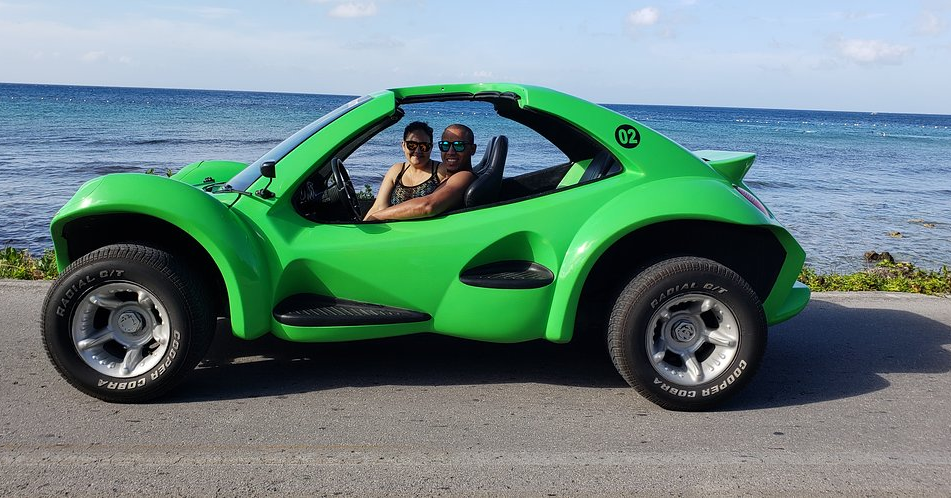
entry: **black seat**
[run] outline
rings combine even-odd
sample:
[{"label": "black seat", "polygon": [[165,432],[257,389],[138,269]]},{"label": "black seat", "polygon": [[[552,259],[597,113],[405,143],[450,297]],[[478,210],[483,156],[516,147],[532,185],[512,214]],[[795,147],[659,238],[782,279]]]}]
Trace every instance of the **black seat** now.
[{"label": "black seat", "polygon": [[482,157],[479,163],[473,165],[472,170],[475,175],[478,176],[484,171],[488,163],[489,154],[493,149],[498,137],[492,137],[489,141],[484,152]]},{"label": "black seat", "polygon": [[620,171],[620,165],[614,157],[607,150],[603,150],[594,156],[578,183],[581,184],[600,179]]},{"label": "black seat", "polygon": [[501,184],[508,146],[507,136],[501,135],[490,139],[488,143],[482,160],[472,168],[477,177],[468,188],[464,197],[464,207],[470,207],[495,202],[498,198],[501,188]]}]

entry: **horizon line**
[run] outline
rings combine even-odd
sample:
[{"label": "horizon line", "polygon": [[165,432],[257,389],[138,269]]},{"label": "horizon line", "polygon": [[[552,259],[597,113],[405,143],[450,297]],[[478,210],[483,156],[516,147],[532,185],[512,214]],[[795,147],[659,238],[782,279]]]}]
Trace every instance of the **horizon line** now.
[{"label": "horizon line", "polygon": [[[347,97],[357,98],[361,96],[357,94],[348,94],[326,93],[280,90],[253,90],[209,88],[147,86],[127,85],[84,84],[47,83],[0,81],[0,85],[48,86],[88,88],[121,89],[158,90],[225,92],[300,95],[317,95]],[[603,107],[612,106],[673,107],[690,108],[727,109],[762,110],[848,113],[876,115],[883,114],[921,116],[951,116],[951,114],[937,113],[856,110],[777,107],[721,105],[654,104],[646,103],[622,103],[618,102],[606,103],[588,100]]]}]

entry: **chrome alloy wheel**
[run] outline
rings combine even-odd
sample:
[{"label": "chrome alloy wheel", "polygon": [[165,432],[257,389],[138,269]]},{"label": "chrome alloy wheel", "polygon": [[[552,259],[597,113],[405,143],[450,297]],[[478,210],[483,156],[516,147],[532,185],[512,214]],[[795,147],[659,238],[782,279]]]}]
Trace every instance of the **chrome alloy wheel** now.
[{"label": "chrome alloy wheel", "polygon": [[111,283],[96,288],[89,292],[77,306],[71,322],[73,344],[86,364],[100,373],[117,378],[132,378],[147,372],[157,365],[168,349],[170,334],[168,314],[161,302],[149,291],[134,283]]},{"label": "chrome alloy wheel", "polygon": [[687,294],[668,301],[653,313],[648,324],[647,349],[654,370],[668,381],[687,386],[698,386],[718,376],[730,367],[738,349],[740,332],[736,317],[729,307],[715,297],[701,294]]}]

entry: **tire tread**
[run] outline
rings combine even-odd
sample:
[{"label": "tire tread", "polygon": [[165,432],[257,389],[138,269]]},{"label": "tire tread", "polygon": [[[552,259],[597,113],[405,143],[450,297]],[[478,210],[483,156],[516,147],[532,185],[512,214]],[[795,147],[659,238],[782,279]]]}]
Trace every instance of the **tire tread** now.
[{"label": "tire tread", "polygon": [[[167,373],[173,379],[151,389],[124,391],[121,397],[99,390],[91,390],[63,368],[55,358],[46,333],[42,334],[42,342],[48,358],[63,378],[80,391],[108,402],[131,403],[143,402],[165,394],[181,381],[185,375],[196,367],[210,347],[213,338],[214,324],[210,306],[206,303],[208,294],[201,281],[192,277],[195,273],[189,269],[187,264],[164,250],[144,245],[122,243],[105,246],[84,255],[68,265],[57,280],[47,291],[43,309],[47,309],[60,281],[67,281],[73,274],[90,265],[109,260],[123,259],[142,264],[161,273],[176,290],[182,294],[182,305],[185,311],[185,321],[192,330],[193,340],[183,346],[182,352],[186,359],[178,364],[176,371]],[[43,311],[40,326],[42,331],[47,329],[47,312]]]},{"label": "tire tread", "polygon": [[[681,411],[697,411],[707,409],[731,395],[754,375],[759,365],[758,361],[752,363],[742,378],[742,383],[734,385],[737,389],[731,389],[730,393],[707,402],[675,403],[661,396],[636,379],[634,359],[627,352],[630,347],[631,335],[621,332],[629,329],[628,322],[633,319],[628,312],[629,308],[638,302],[652,286],[672,276],[694,271],[715,275],[729,280],[737,285],[737,290],[745,294],[744,298],[756,304],[754,312],[758,314],[755,319],[765,325],[765,315],[758,297],[749,285],[734,271],[714,261],[698,257],[684,256],[660,261],[636,275],[621,292],[612,311],[608,323],[607,344],[609,353],[619,374],[644,398],[666,409]],[[762,348],[765,349],[765,333],[762,339]]]}]

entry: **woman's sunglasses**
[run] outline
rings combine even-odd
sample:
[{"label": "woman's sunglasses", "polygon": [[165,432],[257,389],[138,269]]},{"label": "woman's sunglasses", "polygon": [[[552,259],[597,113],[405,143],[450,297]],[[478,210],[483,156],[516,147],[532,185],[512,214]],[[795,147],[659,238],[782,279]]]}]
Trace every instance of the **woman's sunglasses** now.
[{"label": "woman's sunglasses", "polygon": [[466,148],[469,142],[461,141],[439,141],[438,143],[439,149],[443,152],[448,152],[451,146],[456,152],[463,152]]},{"label": "woman's sunglasses", "polygon": [[415,151],[419,147],[422,152],[429,152],[432,148],[433,144],[428,142],[404,141],[404,143],[408,151]]}]

